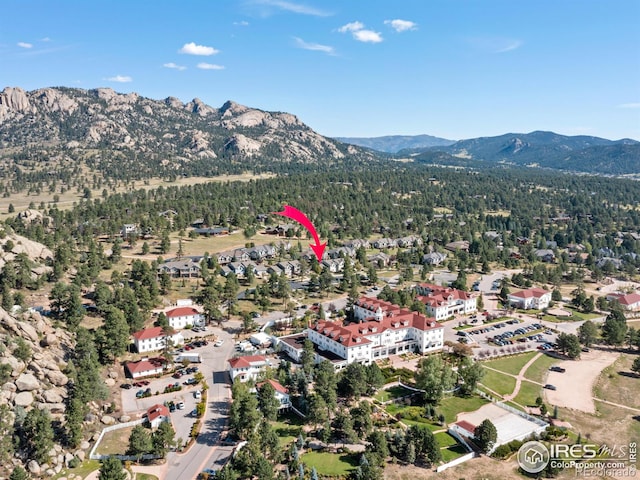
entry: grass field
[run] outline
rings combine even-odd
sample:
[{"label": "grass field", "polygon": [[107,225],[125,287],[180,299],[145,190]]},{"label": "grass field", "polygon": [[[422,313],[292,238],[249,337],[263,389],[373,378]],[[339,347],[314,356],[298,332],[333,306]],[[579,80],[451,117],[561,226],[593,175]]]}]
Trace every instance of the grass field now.
[{"label": "grass field", "polygon": [[448,433],[444,432],[439,432],[434,435],[440,447],[450,447],[456,445],[457,445],[458,441],[452,436]]},{"label": "grass field", "polygon": [[293,414],[291,415],[280,416],[277,421],[271,423],[274,429],[279,438],[279,442],[281,446],[287,445],[296,440],[302,430],[302,426],[303,424],[300,418]]},{"label": "grass field", "polygon": [[134,427],[127,427],[115,430],[105,433],[96,451],[97,454],[107,455],[110,454],[125,454],[125,451],[129,443],[129,437]]},{"label": "grass field", "polygon": [[622,354],[613,364],[602,371],[599,376],[594,387],[594,395],[598,398],[620,404],[636,408],[640,408],[640,380],[631,370],[631,366],[636,356],[627,354]]},{"label": "grass field", "polygon": [[385,402],[396,398],[400,398],[413,393],[412,391],[400,386],[395,386],[388,389],[381,390],[373,397],[377,400],[381,402]]},{"label": "grass field", "polygon": [[516,379],[510,376],[499,373],[492,370],[484,369],[485,373],[480,383],[489,389],[501,395],[506,395],[512,393],[515,387]]},{"label": "grass field", "polygon": [[464,397],[451,396],[443,399],[436,409],[438,413],[443,413],[445,417],[445,421],[448,423],[452,423],[456,421],[457,414],[463,412],[472,412],[490,402],[478,396]]},{"label": "grass field", "polygon": [[93,472],[100,468],[100,462],[97,460],[92,460],[86,459],[81,465],[76,468],[70,469],[63,469],[60,473],[52,478],[57,479],[63,477],[68,478],[74,474],[76,479],[83,479]]},{"label": "grass field", "polygon": [[449,462],[469,452],[465,449],[462,445],[458,444],[453,446],[441,449],[442,458],[445,463]]},{"label": "grass field", "polygon": [[542,387],[536,384],[535,384],[525,380],[521,382],[520,389],[517,396],[513,400],[517,403],[523,406],[534,406],[536,398],[542,395]]},{"label": "grass field", "polygon": [[523,366],[535,356],[538,352],[529,352],[521,354],[493,360],[485,361],[482,364],[501,371],[502,372],[509,373],[513,375],[518,375]]},{"label": "grass field", "polygon": [[543,383],[546,377],[549,367],[555,364],[559,364],[563,362],[563,360],[549,356],[550,355],[543,355],[537,359],[534,363],[530,365],[524,375],[528,379],[536,382]]},{"label": "grass field", "polygon": [[158,477],[154,475],[145,473],[136,473],[135,480],[158,480]]},{"label": "grass field", "polygon": [[303,454],[299,460],[309,469],[315,467],[319,475],[334,476],[346,476],[355,468],[359,465],[359,455],[355,454],[335,454],[323,452],[311,452]]}]

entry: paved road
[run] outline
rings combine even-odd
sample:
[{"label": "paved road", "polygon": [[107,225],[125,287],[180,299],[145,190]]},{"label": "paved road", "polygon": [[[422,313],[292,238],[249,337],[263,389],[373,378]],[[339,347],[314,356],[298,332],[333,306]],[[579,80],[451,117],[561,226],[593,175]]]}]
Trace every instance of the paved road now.
[{"label": "paved road", "polygon": [[200,365],[200,369],[209,385],[207,406],[207,410],[202,425],[201,432],[196,441],[186,453],[182,454],[172,453],[168,454],[168,471],[164,480],[188,480],[195,479],[204,468],[213,468],[209,465],[215,461],[223,463],[231,453],[233,447],[220,447],[217,443],[226,424],[231,394],[227,371],[227,361],[233,352],[234,346],[232,335],[218,328],[208,327],[225,340],[223,346],[205,350],[202,355],[203,361]]}]

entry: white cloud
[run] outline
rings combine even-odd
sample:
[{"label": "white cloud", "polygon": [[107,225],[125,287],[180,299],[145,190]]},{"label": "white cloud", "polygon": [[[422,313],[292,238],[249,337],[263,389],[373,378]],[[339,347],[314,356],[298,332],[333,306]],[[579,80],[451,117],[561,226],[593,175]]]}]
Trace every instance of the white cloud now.
[{"label": "white cloud", "polygon": [[482,51],[492,53],[503,53],[513,51],[521,47],[523,44],[522,40],[500,37],[476,37],[467,39],[471,46]]},{"label": "white cloud", "polygon": [[380,33],[370,30],[363,30],[365,29],[353,32],[353,37],[357,40],[361,42],[372,43],[379,43],[383,41],[383,39]]},{"label": "white cloud", "polygon": [[18,46],[22,48],[29,49],[31,49],[33,46],[33,44],[24,42],[18,42],[17,45]]},{"label": "white cloud", "polygon": [[384,23],[386,25],[390,25],[397,32],[401,32],[413,30],[417,30],[417,24],[411,21],[399,19],[395,19],[391,20],[385,20]]},{"label": "white cloud", "polygon": [[338,31],[342,33],[351,32],[353,32],[364,29],[364,24],[358,21],[354,21],[356,22],[351,22],[339,28]]},{"label": "white cloud", "polygon": [[240,21],[238,22],[233,22],[233,25],[238,26],[249,26],[249,22],[245,21]]},{"label": "white cloud", "polygon": [[365,25],[358,21],[354,21],[344,25],[338,29],[339,32],[344,33],[351,32],[354,39],[361,42],[374,43],[379,43],[383,41],[383,39],[380,33],[370,30],[364,29]]},{"label": "white cloud", "polygon": [[49,42],[52,40],[48,37],[45,37],[40,40],[43,42]]},{"label": "white cloud", "polygon": [[172,62],[167,63],[163,64],[163,67],[171,69],[175,69],[181,71],[186,70],[187,67],[186,66],[178,65]]},{"label": "white cloud", "polygon": [[522,46],[523,42],[519,40],[512,40],[508,42],[508,44],[503,47],[496,50],[496,53],[502,53],[512,51],[517,49],[521,46]]},{"label": "white cloud", "polygon": [[302,49],[313,51],[318,51],[326,53],[330,55],[334,55],[335,51],[332,46],[324,45],[316,43],[312,43],[306,42],[300,38],[294,37],[297,46]]},{"label": "white cloud", "polygon": [[220,65],[207,63],[202,62],[197,64],[197,68],[205,70],[222,70],[226,67]]},{"label": "white cloud", "polygon": [[279,8],[277,9],[299,14],[324,17],[332,15],[325,11],[306,5],[299,3],[291,2],[283,0],[254,0],[254,4],[265,6]]},{"label": "white cloud", "polygon": [[629,109],[640,109],[640,102],[634,102],[632,103],[627,103],[618,105],[618,108]]},{"label": "white cloud", "polygon": [[219,53],[219,50],[209,46],[199,45],[195,44],[194,42],[190,42],[183,45],[183,47],[177,52],[179,53],[192,55],[207,56],[213,55]]},{"label": "white cloud", "polygon": [[128,76],[118,75],[111,77],[109,77],[105,80],[112,82],[124,83],[128,83],[133,81],[132,77]]}]

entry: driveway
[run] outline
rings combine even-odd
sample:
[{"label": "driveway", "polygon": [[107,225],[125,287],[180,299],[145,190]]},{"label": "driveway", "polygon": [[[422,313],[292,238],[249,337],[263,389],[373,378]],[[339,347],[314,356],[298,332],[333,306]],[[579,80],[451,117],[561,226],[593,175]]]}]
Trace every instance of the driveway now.
[{"label": "driveway", "polygon": [[204,417],[200,434],[195,442],[186,453],[180,454],[173,452],[167,456],[168,468],[166,476],[163,480],[188,480],[195,479],[204,468],[216,468],[211,466],[215,462],[224,463],[231,454],[233,447],[220,447],[218,441],[226,426],[231,394],[229,379],[227,371],[228,366],[227,361],[232,355],[234,347],[233,335],[218,328],[208,327],[225,340],[221,347],[208,346],[201,350],[203,362],[199,366],[209,386],[206,412]]}]

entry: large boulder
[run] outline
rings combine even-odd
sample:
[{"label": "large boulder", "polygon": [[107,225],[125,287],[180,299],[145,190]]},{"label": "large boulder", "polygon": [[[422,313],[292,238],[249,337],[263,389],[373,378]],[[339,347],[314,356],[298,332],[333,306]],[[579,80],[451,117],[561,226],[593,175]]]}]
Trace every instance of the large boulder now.
[{"label": "large boulder", "polygon": [[27,467],[28,471],[34,475],[40,475],[41,471],[40,465],[35,460],[31,460],[27,463]]},{"label": "large boulder", "polygon": [[17,378],[15,382],[16,386],[19,391],[32,391],[37,389],[40,387],[40,383],[34,375],[30,373],[23,373]]},{"label": "large boulder", "polygon": [[2,359],[2,363],[6,363],[10,365],[12,369],[11,376],[16,377],[24,370],[25,366],[24,362],[12,356],[9,356]]},{"label": "large boulder", "polygon": [[25,322],[17,322],[17,325],[23,337],[35,343],[39,340],[38,334],[35,328],[31,325]]},{"label": "large boulder", "polygon": [[109,415],[105,415],[101,418],[101,422],[106,425],[112,425],[116,422],[115,418]]},{"label": "large boulder", "polygon": [[28,391],[24,391],[22,392],[17,394],[14,398],[14,403],[16,406],[25,407],[29,406],[33,403],[34,399],[32,393]]},{"label": "large boulder", "polygon": [[68,379],[65,374],[58,370],[48,370],[44,372],[46,377],[54,386],[63,386],[68,383]]},{"label": "large boulder", "polygon": [[48,403],[61,403],[65,400],[64,399],[62,395],[58,390],[53,389],[49,389],[44,391],[42,395],[45,402]]}]

